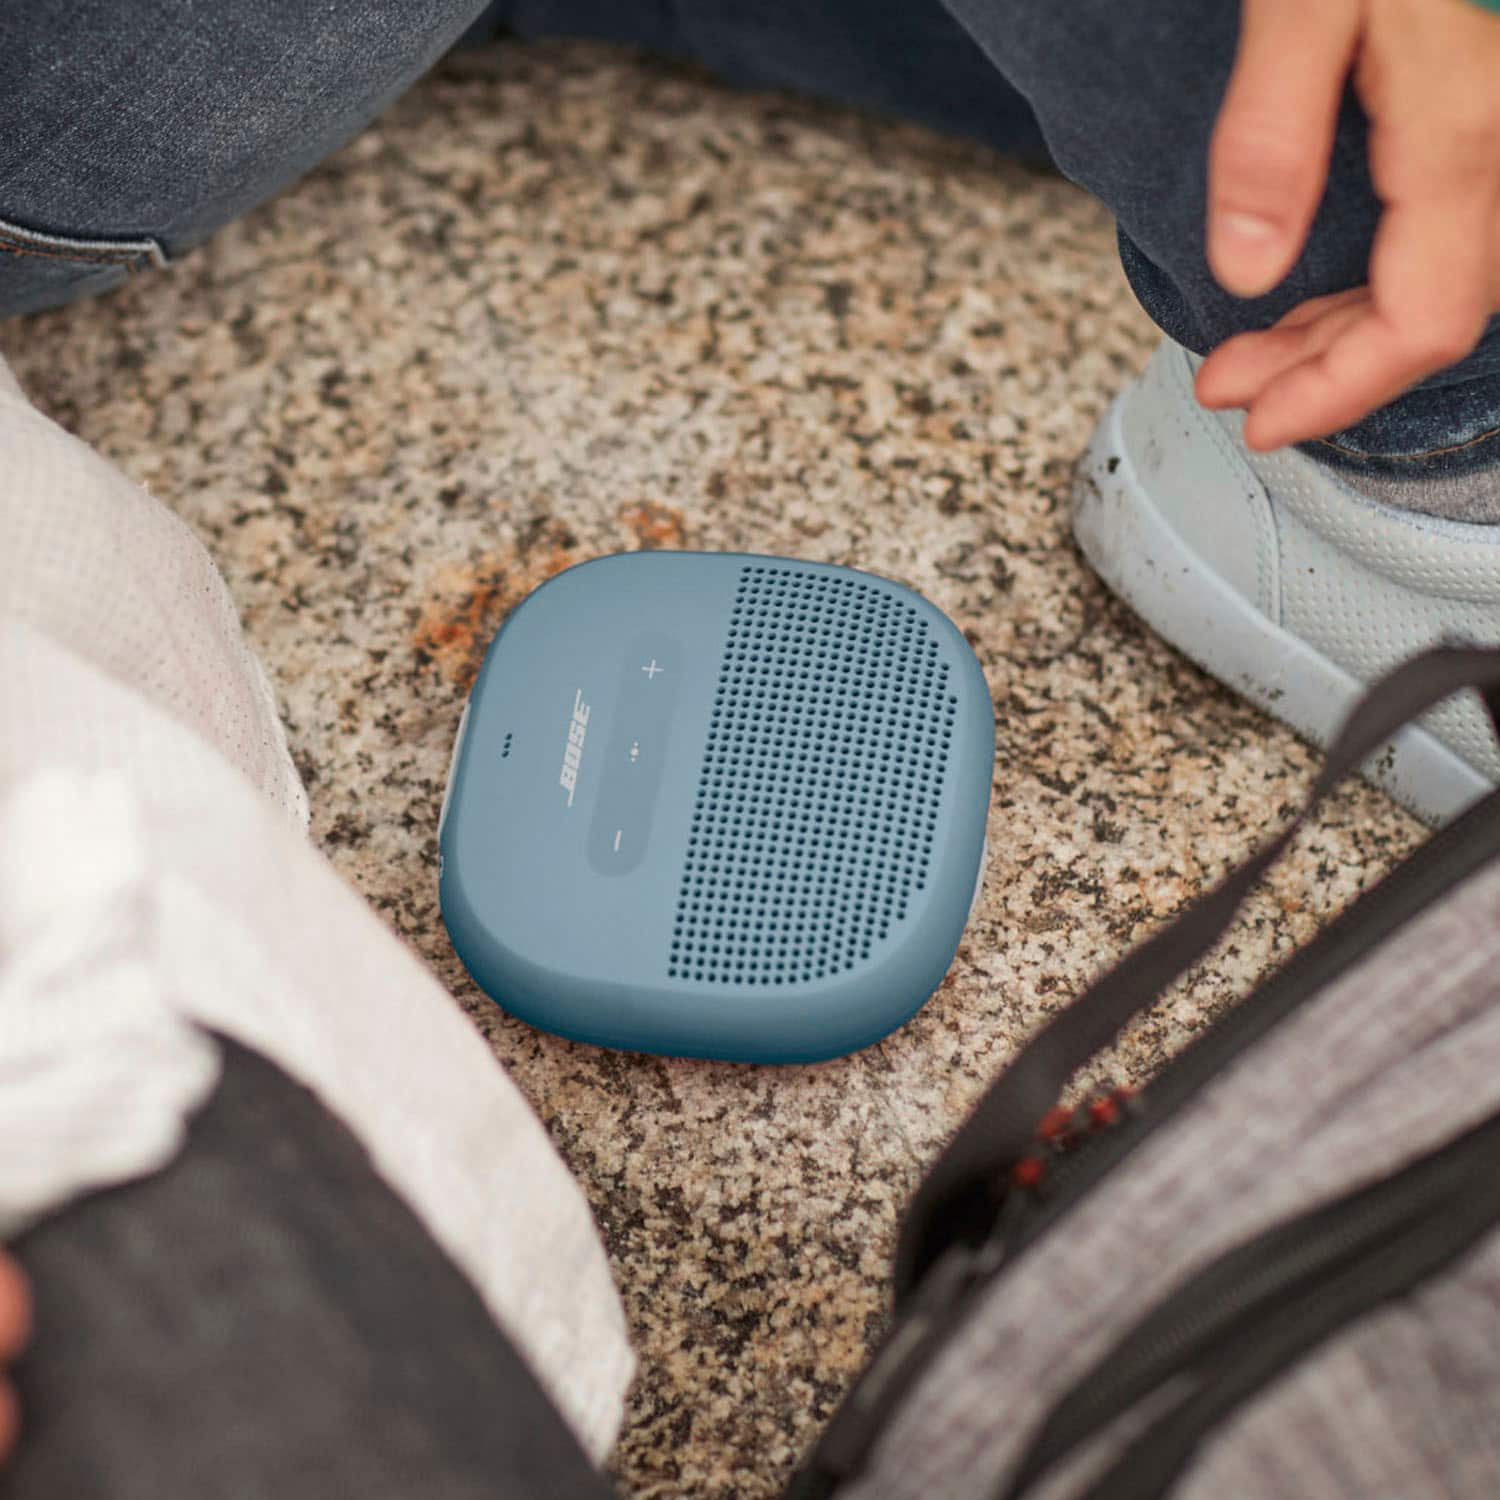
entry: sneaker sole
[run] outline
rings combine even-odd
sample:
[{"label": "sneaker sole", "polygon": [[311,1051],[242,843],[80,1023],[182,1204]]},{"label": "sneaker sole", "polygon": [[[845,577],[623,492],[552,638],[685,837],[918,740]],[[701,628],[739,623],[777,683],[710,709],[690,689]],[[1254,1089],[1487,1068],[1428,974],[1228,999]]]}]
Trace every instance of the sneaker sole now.
[{"label": "sneaker sole", "polygon": [[[1104,582],[1161,637],[1214,677],[1322,748],[1329,744],[1366,685],[1263,614],[1212,570],[1167,522],[1138,478],[1122,433],[1122,397],[1117,399],[1096,429],[1076,474],[1072,530],[1082,553]],[[1483,775],[1421,726],[1409,726],[1363,766],[1365,776],[1430,824],[1444,822],[1491,789]]]}]

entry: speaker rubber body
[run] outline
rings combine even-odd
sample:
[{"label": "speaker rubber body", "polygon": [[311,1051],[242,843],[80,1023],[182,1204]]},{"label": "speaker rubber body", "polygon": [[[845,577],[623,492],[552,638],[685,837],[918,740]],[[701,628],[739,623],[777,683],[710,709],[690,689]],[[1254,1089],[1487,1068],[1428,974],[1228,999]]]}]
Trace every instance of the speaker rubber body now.
[{"label": "speaker rubber body", "polygon": [[599,557],[555,576],[514,609],[491,644],[467,707],[446,793],[440,838],[442,910],[457,952],[481,987],[506,1010],[543,1029],[593,1044],[658,1053],[772,1063],[815,1061],[868,1046],[908,1019],[937,988],[953,959],[979,880],[994,757],[994,712],[980,665],[960,631],[935,606],[900,584],[842,567],[744,554],[645,552]]}]

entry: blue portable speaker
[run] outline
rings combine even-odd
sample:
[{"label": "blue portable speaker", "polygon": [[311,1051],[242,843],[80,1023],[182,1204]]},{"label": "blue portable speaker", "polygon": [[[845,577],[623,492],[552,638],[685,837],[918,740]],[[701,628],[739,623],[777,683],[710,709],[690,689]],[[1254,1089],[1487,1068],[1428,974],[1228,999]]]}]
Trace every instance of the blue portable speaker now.
[{"label": "blue portable speaker", "polygon": [[956,626],[909,588],[843,567],[752,555],[654,551],[606,556],[559,573],[513,610],[490,646],[460,727],[440,827],[442,911],[456,950],[480,986],[508,1011],[543,1029],[593,1044],[667,1054],[762,1062],[814,1061],[867,1046],[909,1018],[935,990],[952,960],[980,882],[994,751],[993,709],[980,665]]}]

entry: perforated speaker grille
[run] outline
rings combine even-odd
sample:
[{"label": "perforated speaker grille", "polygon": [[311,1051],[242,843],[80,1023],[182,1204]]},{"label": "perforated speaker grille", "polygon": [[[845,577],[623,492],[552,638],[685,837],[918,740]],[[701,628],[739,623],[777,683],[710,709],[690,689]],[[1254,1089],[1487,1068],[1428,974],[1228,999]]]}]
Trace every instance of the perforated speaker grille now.
[{"label": "perforated speaker grille", "polygon": [[957,706],[937,639],[924,616],[898,596],[858,579],[790,566],[748,565],[741,572],[705,750],[668,963],[668,976],[708,983],[785,986],[822,980],[865,963],[906,917],[913,898],[926,884]]}]

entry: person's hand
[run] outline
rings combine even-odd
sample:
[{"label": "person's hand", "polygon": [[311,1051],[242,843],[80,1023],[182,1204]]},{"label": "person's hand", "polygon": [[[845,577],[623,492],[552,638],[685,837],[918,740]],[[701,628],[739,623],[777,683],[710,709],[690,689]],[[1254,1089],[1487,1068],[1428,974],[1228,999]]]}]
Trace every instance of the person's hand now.
[{"label": "person's hand", "polygon": [[31,1322],[30,1296],[24,1276],[12,1258],[0,1251],[0,1462],[10,1455],[19,1432],[20,1414],[14,1388],[2,1373],[23,1349],[29,1337]]},{"label": "person's hand", "polygon": [[1370,173],[1383,208],[1371,253],[1368,284],[1303,303],[1268,330],[1238,335],[1217,348],[1200,368],[1196,393],[1206,407],[1247,407],[1245,442],[1260,451],[1330,433],[1354,423],[1425,377],[1470,353],[1500,301],[1500,16],[1466,0],[1244,0],[1236,65],[1211,143],[1207,255],[1224,288],[1243,297],[1266,293],[1295,264],[1324,189],[1341,95],[1350,75],[1369,120]]}]

